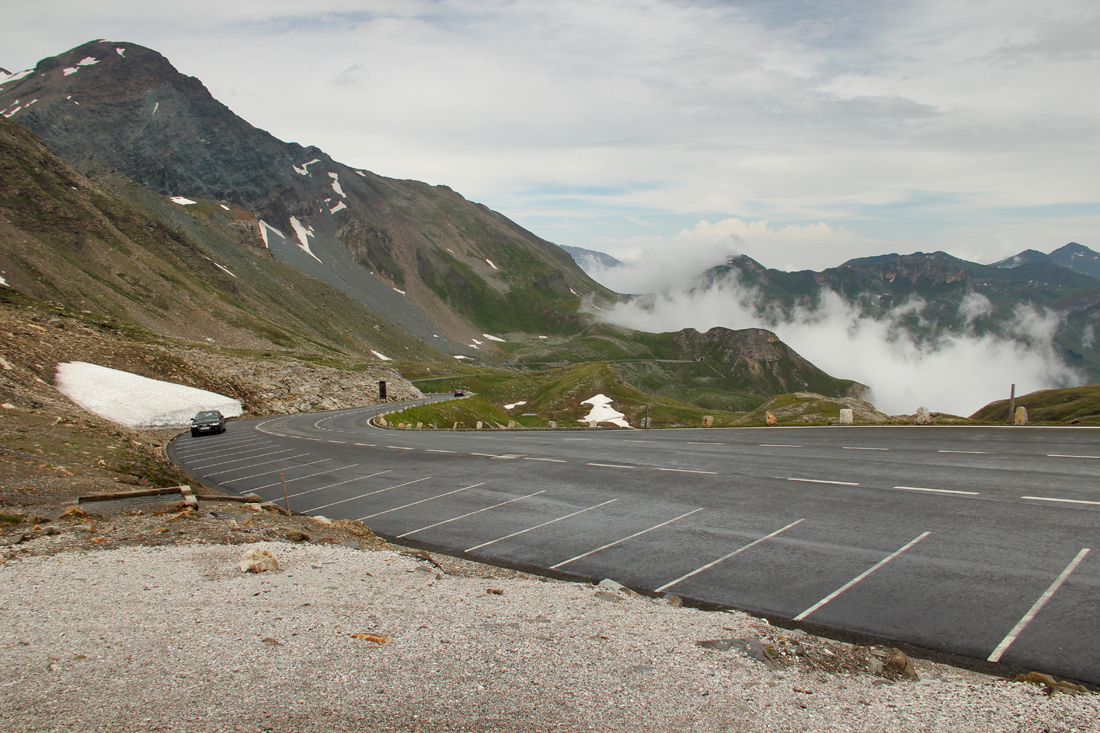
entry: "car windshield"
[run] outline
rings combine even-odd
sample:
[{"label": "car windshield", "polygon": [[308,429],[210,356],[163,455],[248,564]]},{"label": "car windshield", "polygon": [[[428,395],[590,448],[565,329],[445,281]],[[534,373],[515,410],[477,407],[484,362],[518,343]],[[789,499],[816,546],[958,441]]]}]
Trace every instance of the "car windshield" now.
[{"label": "car windshield", "polygon": [[204,411],[199,413],[195,416],[194,420],[217,419],[220,417],[220,413],[217,411]]}]

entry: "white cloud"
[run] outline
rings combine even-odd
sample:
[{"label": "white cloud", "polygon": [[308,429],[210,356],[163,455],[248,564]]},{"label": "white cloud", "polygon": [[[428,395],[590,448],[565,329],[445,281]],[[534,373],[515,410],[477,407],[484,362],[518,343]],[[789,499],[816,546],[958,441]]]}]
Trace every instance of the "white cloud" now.
[{"label": "white cloud", "polygon": [[[920,312],[924,304],[918,301],[908,302],[878,321],[861,315],[834,293],[827,292],[818,310],[797,309],[789,317],[765,306],[759,293],[727,283],[696,293],[677,292],[617,306],[609,312],[598,314],[606,321],[631,328],[653,332],[671,332],[690,327],[703,332],[715,326],[737,329],[756,327],[770,329],[805,358],[832,376],[856,380],[872,388],[871,402],[889,414],[912,414],[919,406],[966,416],[994,400],[1006,397],[1010,384],[1017,384],[1017,394],[1081,383],[1081,376],[1065,365],[1052,345],[1059,321],[1056,316],[1029,306],[1019,307],[1006,335],[946,334],[921,343],[900,326],[903,315]],[[966,306],[971,313],[982,305],[975,300]]]}]

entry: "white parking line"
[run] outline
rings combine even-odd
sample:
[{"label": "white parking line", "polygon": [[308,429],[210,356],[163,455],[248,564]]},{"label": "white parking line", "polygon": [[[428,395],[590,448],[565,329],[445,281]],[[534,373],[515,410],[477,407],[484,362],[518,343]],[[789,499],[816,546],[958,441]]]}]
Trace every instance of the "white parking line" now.
[{"label": "white parking line", "polygon": [[551,566],[551,569],[557,569],[565,565],[584,558],[632,539],[670,524],[700,511],[703,511],[701,507],[679,516],[615,541]]},{"label": "white parking line", "polygon": [[907,550],[930,534],[930,532],[926,531],[870,568],[839,588],[792,619],[799,622],[834,599]]},{"label": "white parking line", "polygon": [[981,492],[953,490],[948,490],[927,488],[904,486],[895,486],[894,489],[909,491],[936,493],[944,494],[965,495],[980,495]]},{"label": "white parking line", "polygon": [[1065,458],[1088,459],[1100,459],[1100,456],[1092,455],[1074,455],[1052,454],[1048,454],[1047,457]]},{"label": "white parking line", "polygon": [[608,467],[624,469],[632,469],[636,466],[619,465],[615,464],[590,463],[586,464],[590,466],[603,467]]},{"label": "white parking line", "polygon": [[[313,508],[306,511],[314,511],[363,498],[380,493],[424,481],[428,480],[432,477],[424,477],[424,478],[389,487],[339,501]],[[347,483],[358,479],[358,478],[340,483]],[[302,492],[303,494],[321,489],[315,489],[308,492]],[[320,488],[332,488],[330,486]],[[340,485],[341,484],[335,484],[331,486]]]},{"label": "white parking line", "polygon": [[1039,501],[1076,504],[1095,505],[1100,505],[1100,501],[1076,500],[1046,497],[1024,496],[1021,499]]},{"label": "white parking line", "polygon": [[[307,479],[324,474],[328,474],[356,467],[361,464],[350,464],[352,465],[332,469],[328,469],[304,476],[286,479],[284,483],[288,484]],[[393,469],[389,469],[365,476],[358,477],[336,484],[331,484],[310,490],[288,495],[291,497],[302,495],[334,486],[339,485],[363,478],[368,478],[390,472]],[[280,481],[250,489],[250,491],[257,492],[266,489],[280,486],[284,482]]]},{"label": "white parking line", "polygon": [[567,461],[559,459],[543,458],[529,457],[525,457],[524,460],[534,461],[549,462],[566,463]]},{"label": "white parking line", "polygon": [[1084,548],[1076,556],[1009,633],[1000,643],[986,661],[998,663],[1005,652],[1056,592],[1089,552],[1090,548]]},{"label": "white parking line", "polygon": [[943,453],[968,454],[980,454],[984,455],[989,453],[988,452],[982,451],[974,451],[952,450],[939,450],[936,452]]},{"label": "white parking line", "polygon": [[231,452],[241,447],[259,443],[272,444],[264,438],[258,437],[253,438],[251,437],[245,440],[239,440],[231,442],[224,442],[220,441],[214,444],[218,450],[210,450],[210,444],[204,445],[188,446],[176,451],[181,456],[188,456],[193,454],[210,455],[214,455],[222,453]]},{"label": "white parking line", "polygon": [[847,450],[855,450],[878,451],[889,451],[889,448],[875,447],[861,447],[843,446],[842,449]]},{"label": "white parking line", "polygon": [[782,528],[760,538],[734,551],[700,567],[695,570],[680,577],[654,590],[657,592],[663,592],[685,580],[709,569],[763,542],[768,539],[772,538],[806,520],[801,519],[787,525]]},{"label": "white parking line", "polygon": [[398,535],[400,539],[416,533],[439,526],[503,506],[544,493],[547,490],[542,490],[520,497],[515,498],[487,507],[466,513],[462,515]]},{"label": "white parking line", "polygon": [[[205,464],[201,463],[190,466],[191,469],[203,469],[239,462],[243,460],[250,460],[254,458],[263,457],[271,455],[276,455],[280,453],[290,452],[295,449],[285,449],[278,451],[273,451],[257,455],[209,464]],[[238,456],[246,453],[250,453],[255,451],[245,451],[232,454]],[[265,450],[272,446],[265,446],[254,450]]]},{"label": "white parking line", "polygon": [[855,486],[859,486],[859,483],[851,482],[825,480],[798,478],[790,477],[786,480],[790,481],[834,485]]},{"label": "white parking line", "polygon": [[691,473],[696,474],[717,475],[717,472],[697,470],[684,469],[668,468],[657,468],[658,471]]},{"label": "white parking line", "polygon": [[515,532],[467,549],[467,553],[517,536],[549,525],[587,512],[607,505],[616,502],[618,499],[613,499],[601,503],[563,516],[555,519],[544,522],[526,529]]},{"label": "white parking line", "polygon": [[[290,469],[274,469],[274,470],[263,472],[249,476],[243,477],[236,479],[231,479],[224,482],[225,483],[232,483],[251,479],[284,471]],[[332,460],[332,459],[325,458],[310,462],[296,465],[294,468],[308,466]]]},{"label": "white parking line", "polygon": [[483,482],[448,492],[387,510],[362,517],[358,521],[362,521],[393,512],[431,501],[483,485]]},{"label": "white parking line", "polygon": [[281,461],[285,461],[303,457],[307,457],[311,454],[306,453],[272,460],[221,471],[202,475],[206,477],[217,476],[226,473],[249,469],[264,465],[268,465],[272,463],[277,463]]}]

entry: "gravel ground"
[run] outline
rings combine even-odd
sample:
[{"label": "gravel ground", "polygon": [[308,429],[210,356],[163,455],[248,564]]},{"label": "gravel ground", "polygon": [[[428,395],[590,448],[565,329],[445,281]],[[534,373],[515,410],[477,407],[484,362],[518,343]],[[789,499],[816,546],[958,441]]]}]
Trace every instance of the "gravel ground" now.
[{"label": "gravel ground", "polygon": [[[343,546],[263,542],[245,545],[197,544],[24,555],[0,565],[0,722],[3,731],[496,731],[674,731],[1100,731],[1100,696],[1044,693],[1044,689],[914,659],[921,681],[889,680],[860,669],[859,661],[876,652],[777,628],[745,614],[705,612],[593,586],[527,577],[502,577],[468,562],[462,572],[389,550],[358,550]],[[777,662],[777,671],[735,648],[722,651],[698,647],[696,641],[759,638]],[[246,573],[238,569],[242,553],[251,548],[268,548],[280,565],[278,572]]]}]

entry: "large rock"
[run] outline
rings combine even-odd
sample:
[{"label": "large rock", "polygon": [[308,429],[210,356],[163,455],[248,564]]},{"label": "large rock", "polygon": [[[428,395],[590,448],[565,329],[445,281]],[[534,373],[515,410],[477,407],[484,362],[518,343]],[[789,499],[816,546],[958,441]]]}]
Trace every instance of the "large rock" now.
[{"label": "large rock", "polygon": [[927,425],[933,423],[928,408],[922,406],[917,409],[914,421],[917,424]]},{"label": "large rock", "polygon": [[844,408],[840,410],[839,419],[839,425],[852,425],[854,421],[854,414],[852,408]]},{"label": "large rock", "polygon": [[1028,413],[1026,407],[1022,406],[1016,408],[1014,419],[1014,425],[1026,425],[1028,422]]},{"label": "large rock", "polygon": [[264,549],[260,548],[253,548],[243,554],[239,567],[242,572],[258,573],[263,572],[274,572],[279,570],[277,561],[271,553]]}]

